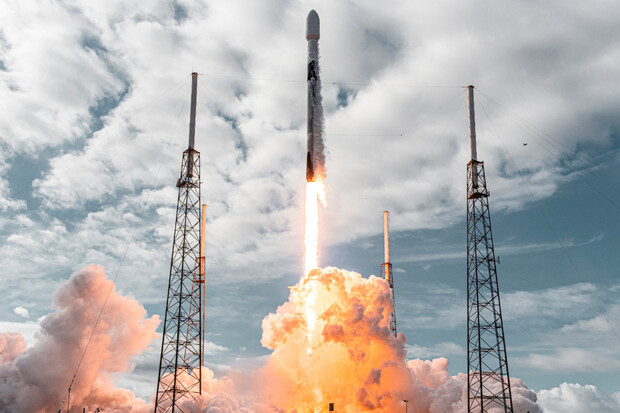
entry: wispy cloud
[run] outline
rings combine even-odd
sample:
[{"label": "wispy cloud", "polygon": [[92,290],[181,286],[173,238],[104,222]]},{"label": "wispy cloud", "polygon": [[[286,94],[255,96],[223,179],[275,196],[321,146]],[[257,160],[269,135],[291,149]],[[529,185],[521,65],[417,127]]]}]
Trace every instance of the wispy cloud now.
[{"label": "wispy cloud", "polygon": [[620,360],[607,355],[581,348],[567,347],[556,349],[553,353],[541,354],[533,353],[523,358],[515,358],[515,362],[525,364],[538,370],[551,371],[574,372],[592,372],[613,371],[620,367]]},{"label": "wispy cloud", "polygon": [[[504,244],[500,243],[496,244],[496,255],[520,255],[567,248],[573,248],[580,247],[601,241],[604,237],[604,234],[599,234],[587,240],[583,241],[578,241],[571,239],[562,240],[553,242],[543,242],[545,243],[536,242],[521,244]],[[466,260],[466,253],[461,247],[458,251],[449,246],[444,246],[442,252],[421,253],[398,257],[398,262],[426,262],[431,261]]]},{"label": "wispy cloud", "polygon": [[457,355],[461,356],[466,354],[466,350],[461,345],[451,342],[442,342],[431,346],[407,345],[406,348],[408,358],[430,359],[436,357],[447,357]]}]

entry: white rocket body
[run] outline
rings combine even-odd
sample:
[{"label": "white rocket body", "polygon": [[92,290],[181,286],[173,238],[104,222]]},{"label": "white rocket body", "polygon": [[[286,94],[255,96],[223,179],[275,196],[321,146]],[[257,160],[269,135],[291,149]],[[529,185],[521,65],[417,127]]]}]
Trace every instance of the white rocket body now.
[{"label": "white rocket body", "polygon": [[308,107],[307,126],[307,159],[306,178],[308,182],[315,181],[315,177],[324,175],[324,160],[322,136],[322,124],[323,120],[321,95],[320,94],[320,85],[318,41],[320,37],[320,21],[317,12],[313,10],[307,15],[306,36],[308,45],[307,90]]}]

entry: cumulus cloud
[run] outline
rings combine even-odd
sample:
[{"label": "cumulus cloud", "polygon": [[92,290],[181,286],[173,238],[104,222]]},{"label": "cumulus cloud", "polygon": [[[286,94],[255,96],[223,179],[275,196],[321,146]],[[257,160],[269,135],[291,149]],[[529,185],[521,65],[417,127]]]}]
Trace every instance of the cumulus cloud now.
[{"label": "cumulus cloud", "polygon": [[[288,256],[297,254],[303,177],[305,108],[305,51],[304,24],[307,8],[302,4],[277,1],[257,5],[243,0],[227,4],[203,1],[170,2],[153,0],[138,3],[108,2],[103,6],[92,2],[8,4],[3,23],[2,57],[5,116],[0,122],[1,138],[31,154],[43,145],[56,148],[40,160],[45,166],[33,182],[32,195],[61,217],[65,208],[95,207],[101,210],[117,204],[120,197],[173,185],[185,143],[190,71],[199,70],[198,149],[202,151],[203,173],[210,205],[210,261],[219,268],[233,268],[237,276],[244,276],[250,266],[268,259],[279,263],[283,244]],[[609,53],[613,36],[595,36],[604,26],[610,34],[618,30],[603,12],[605,1],[583,13],[580,7],[561,5],[561,13],[543,13],[524,2],[504,7],[485,5],[484,19],[475,6],[456,9],[445,3],[431,7],[402,3],[398,9],[377,9],[373,2],[350,4],[322,4],[319,11],[322,19],[321,60],[323,75],[331,207],[325,211],[325,243],[339,243],[380,231],[367,220],[367,211],[388,209],[401,216],[394,229],[437,228],[455,224],[461,215],[462,180],[467,159],[466,116],[461,86],[477,80],[482,90],[533,124],[543,126],[550,134],[563,136],[566,147],[571,148],[579,141],[604,147],[609,141],[609,128],[598,127],[601,116],[614,124],[615,96],[605,82],[615,67]],[[567,178],[561,162],[532,142],[526,151],[520,147],[522,131],[481,95],[493,124],[502,131],[513,158],[523,168],[533,195],[547,196]],[[489,120],[479,120],[480,152],[488,162],[497,208],[519,208],[529,201],[523,179],[509,162],[503,143],[494,137]],[[578,73],[588,73],[589,87],[570,88]],[[586,62],[574,51],[577,38],[591,56]],[[565,102],[570,101],[582,118],[567,117]],[[71,228],[85,218],[80,214],[69,221]],[[379,171],[367,166],[388,164],[391,168]],[[149,222],[161,226],[163,217],[149,217]],[[543,6],[548,12],[560,6],[553,2]],[[457,86],[453,88],[410,87],[415,86]],[[22,34],[25,20],[31,29]],[[277,264],[289,269],[296,263]],[[173,207],[173,194],[165,207]],[[553,37],[545,31],[554,26]],[[48,229],[44,220],[36,224]]]},{"label": "cumulus cloud", "polygon": [[620,411],[620,394],[616,394],[611,396],[603,392],[594,385],[584,385],[565,382],[554,388],[547,390],[542,390],[538,391],[538,395],[539,405],[543,408],[545,413],[578,413],[590,411],[594,411],[604,413],[612,413]]},{"label": "cumulus cloud", "polygon": [[19,316],[27,319],[28,318],[30,317],[28,309],[24,307],[18,306],[13,309],[13,312]]},{"label": "cumulus cloud", "polygon": [[80,9],[62,4],[41,0],[26,3],[4,2],[3,9],[12,11],[0,17],[4,43],[2,61],[3,68],[0,89],[7,99],[3,100],[0,118],[0,135],[5,143],[14,151],[31,153],[45,147],[52,147],[79,139],[89,132],[93,121],[89,110],[94,109],[106,97],[117,98],[126,87],[119,71],[115,69],[113,54],[108,52],[99,42],[100,31],[82,14]]}]

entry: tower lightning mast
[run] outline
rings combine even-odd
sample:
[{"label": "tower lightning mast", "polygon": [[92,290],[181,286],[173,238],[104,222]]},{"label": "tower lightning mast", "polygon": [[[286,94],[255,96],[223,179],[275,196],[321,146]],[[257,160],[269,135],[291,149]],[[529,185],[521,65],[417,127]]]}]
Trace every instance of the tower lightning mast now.
[{"label": "tower lightning mast", "polygon": [[488,200],[489,194],[487,189],[483,162],[477,160],[474,102],[474,86],[468,86],[471,159],[467,166],[467,284],[468,318],[467,328],[468,344],[468,413],[483,413],[491,410],[512,413],[513,408],[502,317]]},{"label": "tower lightning mast", "polygon": [[200,172],[200,153],[194,149],[197,89],[197,73],[192,73],[191,101],[188,148],[183,153],[180,176],[177,182],[178,196],[169,281],[156,396],[154,413],[182,413],[180,406],[182,402],[201,393],[201,365],[203,361],[203,337],[204,329],[202,313],[204,282],[204,268],[201,249]]},{"label": "tower lightning mast", "polygon": [[381,266],[381,273],[388,282],[390,288],[393,308],[393,310],[390,315],[390,330],[395,337],[397,336],[396,320],[395,309],[395,295],[393,278],[392,265],[390,262],[389,245],[389,226],[388,211],[384,211],[384,256],[385,262]]}]

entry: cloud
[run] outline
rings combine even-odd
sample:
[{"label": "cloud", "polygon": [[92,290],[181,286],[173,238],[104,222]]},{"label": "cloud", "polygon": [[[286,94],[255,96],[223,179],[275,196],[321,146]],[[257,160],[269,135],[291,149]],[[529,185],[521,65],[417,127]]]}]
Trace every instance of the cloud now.
[{"label": "cloud", "polygon": [[569,383],[565,382],[554,388],[546,390],[541,390],[537,392],[539,405],[543,408],[544,412],[551,413],[579,413],[589,411],[594,411],[604,413],[612,413],[620,411],[620,398],[618,393],[611,396],[606,394],[593,385],[585,385]]},{"label": "cloud", "polygon": [[580,320],[574,323],[565,325],[560,329],[560,333],[573,336],[578,335],[583,335],[590,339],[591,339],[593,334],[599,335],[606,334],[617,337],[617,335],[620,330],[620,304],[613,304],[601,314],[589,319],[584,320]]},{"label": "cloud", "polygon": [[0,321],[0,332],[8,332],[15,333],[19,334],[29,347],[33,345],[36,340],[36,335],[39,330],[39,324],[35,322],[14,322]]},{"label": "cloud", "polygon": [[525,364],[538,370],[551,371],[576,372],[590,372],[613,371],[620,367],[620,360],[614,359],[598,352],[580,348],[568,347],[557,348],[554,353],[548,354],[530,354],[524,358],[519,358],[519,363]]},{"label": "cloud", "polygon": [[[585,241],[577,241],[570,239],[554,242],[538,243],[512,244],[500,243],[495,245],[495,251],[502,256],[507,255],[520,255],[567,248],[581,247],[601,240],[603,238],[600,234]],[[428,252],[422,251],[415,254],[406,255],[398,257],[399,262],[414,262],[412,263],[432,261],[466,260],[466,252],[456,250],[456,248],[448,248],[444,245],[441,252],[436,252],[437,247],[433,248],[433,252]],[[427,245],[425,249],[432,250]]]},{"label": "cloud", "polygon": [[509,292],[503,295],[502,299],[503,303],[503,313],[506,319],[512,319],[532,315],[545,316],[545,320],[551,317],[564,317],[570,314],[575,315],[583,314],[585,309],[591,309],[594,305],[596,300],[597,288],[594,284],[582,282],[570,285],[544,289],[540,291],[519,291]]},{"label": "cloud", "polygon": [[466,354],[466,350],[461,345],[451,342],[442,342],[429,347],[416,345],[407,345],[406,347],[408,356],[411,358],[427,359],[435,357],[444,357],[452,355],[460,355],[462,356]]},{"label": "cloud", "polygon": [[15,307],[13,310],[14,313],[23,318],[28,318],[30,317],[28,309],[20,306],[19,307]]},{"label": "cloud", "polygon": [[462,325],[463,303],[465,299],[465,292],[443,283],[421,283],[416,285],[416,299],[412,300],[399,300],[397,295],[397,309],[409,316],[396,319],[400,326],[404,325],[408,331],[416,331],[432,329],[449,330]]},{"label": "cloud", "polygon": [[[3,5],[12,12],[5,13],[0,19],[4,41],[2,81],[0,89],[7,98],[0,114],[0,130],[4,143],[9,145],[12,152],[33,153],[45,147],[53,147],[78,140],[90,132],[93,121],[91,111],[95,111],[99,102],[108,97],[117,98],[125,87],[120,71],[114,70],[113,53],[93,46],[99,39],[100,33],[96,24],[88,19],[76,8],[71,8],[61,4],[44,1],[13,3]],[[22,30],[27,25],[30,30]]]},{"label": "cloud", "polygon": [[[618,338],[618,318],[620,307],[613,292],[603,288],[579,284],[575,284],[557,289],[544,290],[534,294],[539,296],[537,300],[531,301],[526,299],[519,304],[529,307],[527,315],[518,314],[519,319],[504,310],[504,314],[513,326],[523,317],[527,320],[530,311],[534,311],[538,314],[544,314],[544,320],[537,319],[537,323],[530,321],[527,329],[522,325],[517,324],[521,331],[530,337],[527,344],[511,346],[511,350],[516,357],[511,358],[519,364],[538,370],[554,372],[611,372],[620,368],[620,353],[617,346]],[[507,295],[512,299],[523,296],[518,292]],[[592,315],[587,318],[581,318],[586,314]]]},{"label": "cloud", "polygon": [[[0,250],[7,276],[5,288],[16,294],[7,311],[24,302],[18,275],[25,271],[36,283],[34,297],[47,297],[60,283],[59,275],[95,261],[118,273],[119,284],[147,303],[162,302],[163,295],[153,293],[165,287],[180,158],[186,142],[190,71],[199,70],[197,143],[202,155],[203,198],[208,204],[207,249],[209,268],[221,283],[271,279],[298,273],[301,250],[305,109],[305,5],[278,1],[259,6],[241,1],[228,5],[203,1],[183,1],[184,19],[167,2],[151,0],[139,3],[108,2],[102,5],[77,1],[70,6],[42,1],[31,5],[9,5],[3,21],[2,74],[4,117],[0,119],[0,139],[8,145],[2,156],[7,166],[16,152],[35,158],[42,171],[27,180],[28,201],[11,198],[16,182],[6,182],[5,198],[15,206],[2,227],[6,238]],[[579,142],[606,148],[609,132],[596,126],[591,101],[601,113],[613,112],[613,94],[600,95],[589,88],[567,88],[576,71],[589,70],[580,59],[559,68],[554,59],[532,58],[532,53],[550,45],[532,41],[533,31],[523,31],[524,20],[508,18],[503,7],[485,7],[486,19],[466,8],[459,10],[477,24],[445,16],[444,6],[403,5],[403,15],[364,1],[354,5],[323,4],[318,10],[322,20],[321,59],[326,126],[329,207],[322,211],[322,243],[330,246],[381,232],[370,220],[369,211],[394,211],[393,231],[421,228],[444,228],[462,220],[463,177],[467,155],[465,96],[460,88],[410,87],[415,86],[461,86],[476,78],[482,91],[554,136],[565,136],[568,148]],[[529,180],[534,195],[549,196],[567,172],[533,140],[526,149],[520,148],[522,132],[481,95],[479,108],[479,137],[494,198],[493,210],[521,208],[531,200],[505,152],[503,141]],[[527,16],[541,24],[540,13],[523,4],[510,6],[513,16]],[[601,57],[614,47],[608,40],[582,36],[597,46],[588,50]],[[586,118],[564,120],[566,93]],[[594,17],[564,4],[562,13],[590,25]],[[463,252],[446,251],[445,245],[433,252],[437,261],[462,257]],[[573,38],[563,19],[554,17],[558,33]],[[479,34],[483,33],[518,33],[500,41]],[[571,42],[552,44],[560,55],[571,50]],[[601,59],[596,74],[617,66]],[[588,76],[590,86],[601,90],[599,77]],[[140,273],[148,280],[145,284],[125,275]],[[20,256],[35,260],[25,270]],[[516,72],[512,61],[516,55],[523,57]],[[504,135],[496,140],[490,122]],[[340,105],[338,95],[346,94],[347,107]],[[24,20],[31,29],[23,35]],[[428,253],[412,259],[428,260]],[[556,73],[551,83],[545,73]],[[33,55],[38,63],[33,73]]]},{"label": "cloud", "polygon": [[[48,2],[11,7],[12,19],[5,21],[3,59],[7,111],[0,130],[6,142],[29,142],[22,150],[31,153],[42,145],[56,148],[43,158],[48,165],[32,182],[32,196],[73,227],[84,219],[83,213],[67,219],[63,209],[107,209],[126,197],[140,198],[144,191],[157,191],[174,184],[185,143],[190,71],[199,69],[198,146],[202,153],[204,192],[209,202],[211,262],[219,268],[234,268],[236,277],[245,275],[249,267],[270,260],[290,271],[294,260],[281,264],[280,256],[298,256],[303,174],[305,112],[305,5],[278,1],[258,6],[242,1],[230,5],[190,0],[175,8],[163,1],[152,0],[138,4],[73,2],[71,8]],[[324,242],[334,245],[378,232],[367,218],[368,211],[390,209],[401,216],[394,229],[443,228],[461,220],[462,181],[467,155],[465,102],[461,89],[410,86],[462,86],[477,78],[483,91],[502,103],[504,107],[555,135],[565,136],[568,149],[582,141],[605,147],[610,132],[593,119],[613,112],[614,100],[604,82],[604,72],[616,66],[604,58],[614,46],[602,37],[593,37],[585,28],[617,30],[604,16],[563,5],[561,15],[581,22],[578,38],[594,59],[585,64],[574,52],[572,39],[577,35],[562,17],[554,17],[554,40],[533,41],[536,31],[514,16],[530,16],[534,28],[547,27],[538,10],[524,4],[511,5],[509,11],[499,7],[485,7],[485,18],[467,8],[459,9],[467,19],[447,18],[442,6],[404,5],[403,15],[365,2],[353,5],[324,4],[319,11],[322,19],[321,62],[323,72],[330,196],[330,207],[324,210]],[[525,183],[536,196],[549,196],[566,178],[562,163],[532,142],[525,153],[520,146],[522,131],[480,95],[490,119],[480,110],[480,151],[488,161],[487,170],[496,208],[518,209],[531,202]],[[506,146],[526,177],[520,176],[510,163],[502,141],[492,138],[491,121],[503,134]],[[560,101],[572,101],[584,118],[554,123],[553,119],[567,119]],[[568,88],[578,72],[588,72],[589,88]],[[40,17],[25,36],[18,30],[35,15]],[[542,50],[551,50],[565,62],[540,58]],[[35,54],[39,63],[36,75],[29,63]],[[149,224],[161,227],[165,222],[149,216]],[[383,165],[389,162],[391,168],[379,171],[367,165]],[[338,103],[341,93],[348,95],[346,108]],[[171,194],[164,207],[174,208],[175,195]],[[507,78],[519,85],[519,92],[505,83]],[[266,54],[264,44],[277,45]],[[519,70],[512,64],[519,55]],[[269,24],[278,15],[280,24]],[[554,72],[553,82],[544,74]],[[491,38],[480,33],[498,33]]]}]

